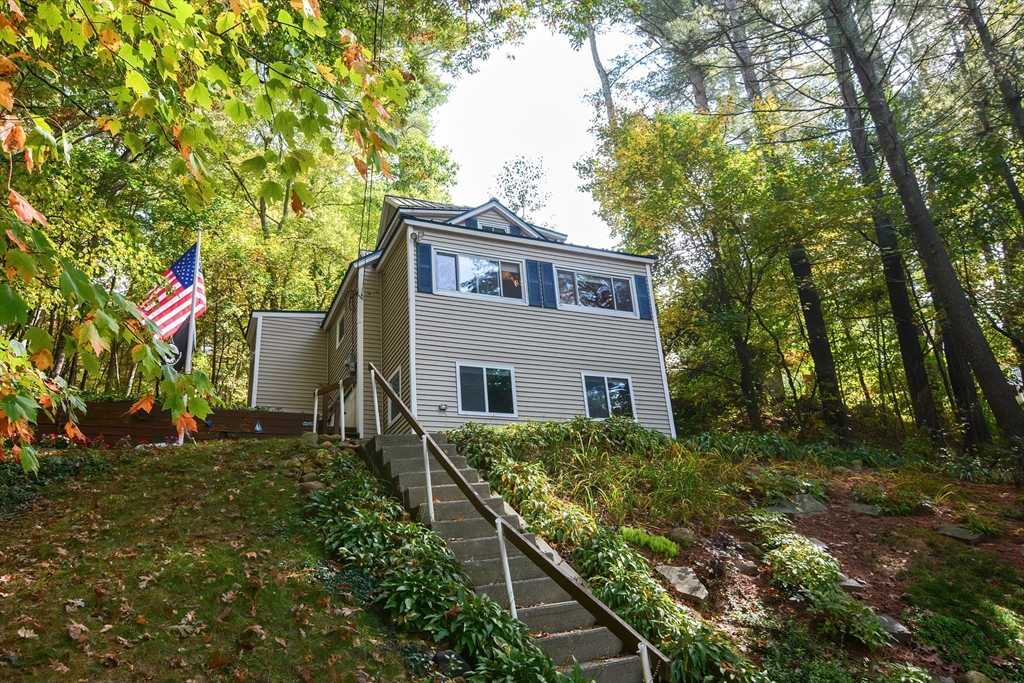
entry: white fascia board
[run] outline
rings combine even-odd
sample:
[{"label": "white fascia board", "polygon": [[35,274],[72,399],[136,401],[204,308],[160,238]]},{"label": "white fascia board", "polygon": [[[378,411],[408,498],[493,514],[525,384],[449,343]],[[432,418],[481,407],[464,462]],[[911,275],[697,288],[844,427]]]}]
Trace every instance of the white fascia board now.
[{"label": "white fascia board", "polygon": [[489,210],[496,210],[507,218],[513,223],[530,234],[535,237],[539,236],[537,232],[531,225],[520,218],[496,200],[492,198],[491,200],[482,205],[464,212],[450,219],[450,223],[465,223],[465,221],[483,213]]},{"label": "white fascia board", "polygon": [[[655,261],[657,257],[632,254],[570,244],[535,240],[514,236],[487,232],[481,234],[488,240],[498,240],[516,244],[524,244],[523,240],[527,239],[526,244],[559,251],[595,255],[601,255],[611,259],[623,260],[638,263],[649,264]],[[462,235],[466,235],[469,229],[463,227],[418,220],[406,217],[405,221],[408,225]]]}]

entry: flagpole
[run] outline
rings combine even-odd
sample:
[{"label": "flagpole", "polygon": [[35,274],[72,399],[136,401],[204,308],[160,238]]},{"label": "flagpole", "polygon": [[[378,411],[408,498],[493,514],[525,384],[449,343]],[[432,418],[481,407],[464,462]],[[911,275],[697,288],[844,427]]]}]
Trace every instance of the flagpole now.
[{"label": "flagpole", "polygon": [[186,353],[184,369],[185,374],[191,373],[192,369],[192,355],[196,340],[196,319],[195,315],[199,283],[200,265],[200,258],[202,234],[202,229],[201,225],[198,229],[193,279],[193,286],[191,294],[190,311],[190,327],[189,338]]},{"label": "flagpole", "polygon": [[[192,354],[196,339],[196,306],[199,284],[202,231],[202,227],[197,227],[197,237],[195,258],[193,274],[193,284],[190,301],[190,310],[189,323],[190,327],[186,351],[184,369],[184,374],[190,374],[192,370]],[[179,433],[178,442],[179,446],[183,444],[184,437],[184,433]],[[188,398],[186,394],[185,401],[187,407]]]}]

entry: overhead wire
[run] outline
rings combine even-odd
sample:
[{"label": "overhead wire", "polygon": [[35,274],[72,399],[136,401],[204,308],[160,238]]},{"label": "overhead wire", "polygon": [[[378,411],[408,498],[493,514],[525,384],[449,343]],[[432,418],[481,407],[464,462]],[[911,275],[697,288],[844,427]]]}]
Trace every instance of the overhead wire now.
[{"label": "overhead wire", "polygon": [[[360,229],[357,253],[357,258],[362,256],[364,240],[368,237],[370,216],[370,210],[373,194],[374,177],[372,171],[368,169],[364,176],[364,187],[360,223]],[[384,37],[385,0],[375,0],[373,35],[371,46],[372,60],[375,65],[378,61]]]}]

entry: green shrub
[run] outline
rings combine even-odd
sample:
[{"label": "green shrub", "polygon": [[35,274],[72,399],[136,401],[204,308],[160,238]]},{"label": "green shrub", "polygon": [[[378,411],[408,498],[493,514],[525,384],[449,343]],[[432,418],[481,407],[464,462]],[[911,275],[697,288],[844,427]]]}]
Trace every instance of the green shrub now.
[{"label": "green shrub", "polygon": [[753,467],[745,475],[748,490],[757,494],[767,504],[775,504],[781,502],[783,497],[798,494],[810,494],[821,500],[828,500],[822,482],[802,477],[782,470],[775,466]]},{"label": "green shrub", "polygon": [[645,547],[656,553],[661,555],[669,559],[675,558],[679,553],[679,549],[678,545],[666,537],[658,535],[652,535],[640,529],[629,527],[622,527],[619,531],[620,536],[628,542],[634,545]]},{"label": "green shrub", "polygon": [[880,508],[890,515],[899,516],[911,515],[922,503],[924,498],[923,493],[915,487],[905,484],[886,487],[876,482],[868,482],[854,489],[853,494],[855,499]]}]

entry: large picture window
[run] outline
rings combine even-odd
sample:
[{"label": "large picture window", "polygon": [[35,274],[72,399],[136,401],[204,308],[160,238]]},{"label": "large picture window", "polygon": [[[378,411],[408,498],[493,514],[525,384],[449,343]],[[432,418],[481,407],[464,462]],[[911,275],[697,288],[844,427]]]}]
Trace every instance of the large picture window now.
[{"label": "large picture window", "polygon": [[625,312],[634,312],[634,304],[630,279],[563,270],[558,270],[558,278],[559,300],[561,305],[578,306]]},{"label": "large picture window", "polygon": [[473,256],[437,253],[436,289],[522,300],[523,299],[522,268],[521,263],[514,261],[504,261]]},{"label": "large picture window", "polygon": [[587,417],[594,419],[603,419],[611,416],[622,417],[635,417],[630,378],[622,377],[584,374],[583,380]]},{"label": "large picture window", "polygon": [[498,367],[463,364],[457,364],[459,413],[494,415],[516,415],[514,371],[511,367]]}]

